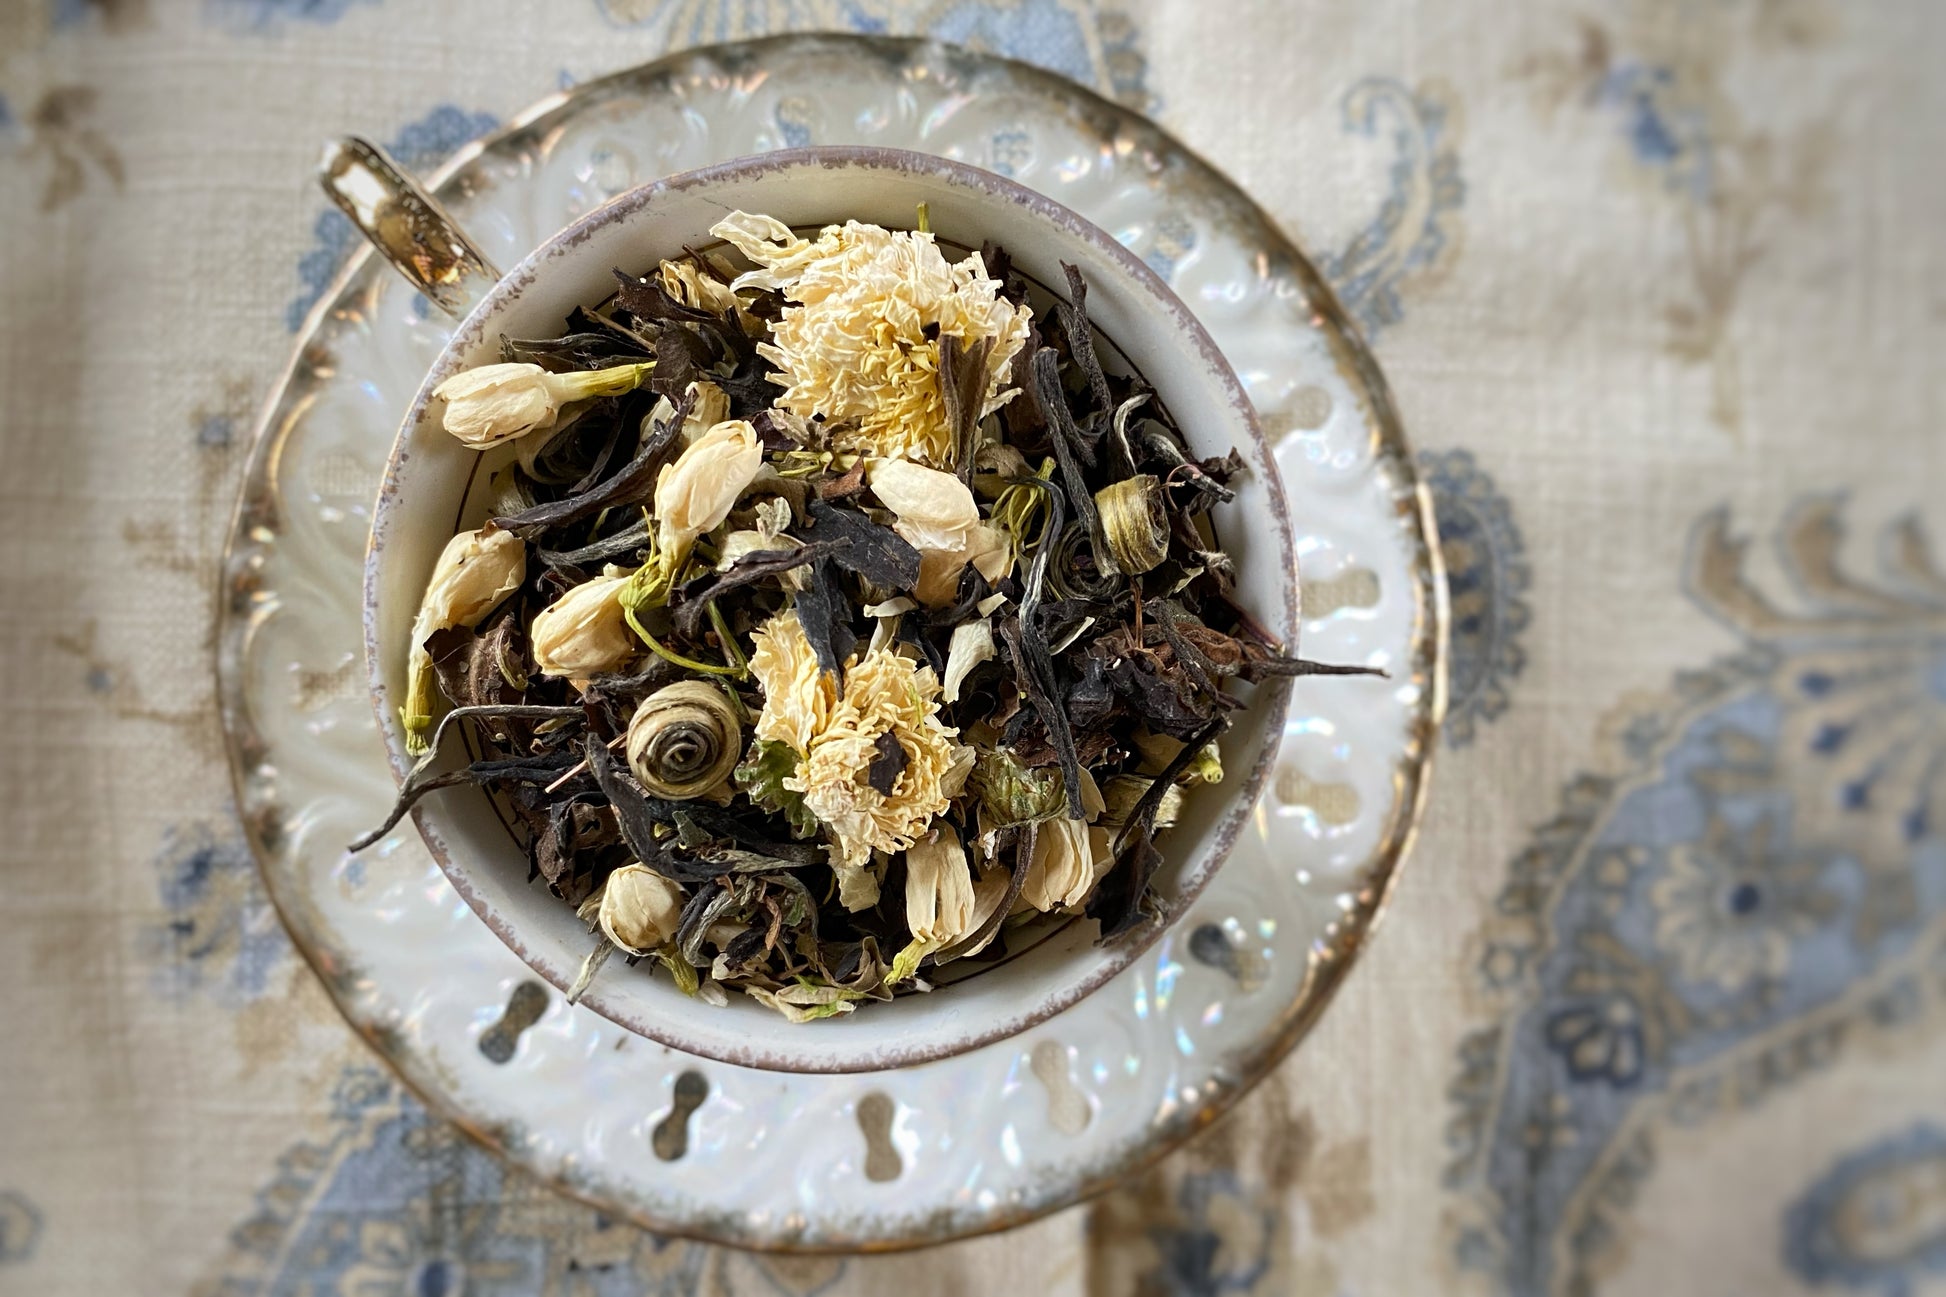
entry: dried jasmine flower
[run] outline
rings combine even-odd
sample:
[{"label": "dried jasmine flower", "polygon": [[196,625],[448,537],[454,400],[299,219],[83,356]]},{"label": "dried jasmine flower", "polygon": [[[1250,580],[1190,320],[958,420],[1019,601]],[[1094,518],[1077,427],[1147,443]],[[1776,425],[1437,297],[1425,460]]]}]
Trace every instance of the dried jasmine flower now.
[{"label": "dried jasmine flower", "polygon": [[677,566],[686,558],[695,539],[719,526],[762,466],[762,449],[753,425],[744,420],[733,420],[715,424],[686,447],[674,463],[662,469],[655,486],[653,513],[658,524],[657,544],[666,561]]},{"label": "dried jasmine flower", "polygon": [[972,877],[963,847],[951,825],[943,825],[930,836],[915,843],[906,853],[905,915],[912,940],[894,960],[886,980],[895,983],[911,979],[924,957],[964,937],[975,925],[975,897]]},{"label": "dried jasmine flower", "polygon": [[752,998],[781,1014],[793,1023],[803,1023],[854,1012],[858,1006],[857,1002],[867,998],[866,993],[843,986],[797,983],[773,991],[757,985],[746,986],[744,990]]},{"label": "dried jasmine flower", "polygon": [[1098,880],[1112,862],[1106,829],[1074,819],[1058,818],[1038,826],[1027,876],[1021,891],[1021,899],[1036,910],[1078,909],[1086,900]]},{"label": "dried jasmine flower", "polygon": [[433,396],[445,402],[441,423],[447,432],[471,447],[483,449],[554,427],[564,407],[574,402],[621,394],[635,389],[653,368],[653,362],[632,363],[599,370],[555,374],[534,363],[489,364],[453,375],[435,388]]},{"label": "dried jasmine flower", "polygon": [[620,596],[633,574],[610,567],[604,575],[575,586],[535,616],[531,632],[531,647],[536,667],[542,675],[582,679],[619,669],[635,656],[639,647],[627,624]]},{"label": "dried jasmine flower", "polygon": [[[638,977],[659,965],[681,991],[716,1005],[738,991],[793,1022],[813,1022],[920,989],[935,966],[980,956],[1035,913],[1084,916],[1107,943],[1141,930],[1152,919],[1168,830],[1223,772],[1217,742],[1259,681],[1358,671],[1293,659],[1238,603],[1218,528],[1244,463],[1236,454],[1194,459],[1174,416],[1139,377],[1105,369],[1086,316],[1086,281],[1067,267],[1066,300],[1031,301],[1000,248],[950,261],[930,233],[836,224],[805,240],[769,217],[736,212],[714,229],[731,247],[617,275],[613,299],[569,314],[559,337],[502,340],[502,361],[448,379],[438,390],[448,431],[473,447],[515,443],[491,482],[494,522],[446,546],[412,629],[404,720],[415,763],[387,820],[354,849],[379,841],[423,796],[464,784],[485,790],[523,837],[533,878],[590,924],[591,948],[568,997],[576,1001],[619,948]],[[450,731],[465,728],[473,759],[461,768],[434,755]]]},{"label": "dried jasmine flower", "polygon": [[694,679],[667,685],[644,699],[629,722],[624,749],[628,766],[649,795],[673,800],[688,800],[714,794],[727,783],[740,758],[741,728],[737,714],[720,688]]},{"label": "dried jasmine flower", "polygon": [[591,903],[599,929],[615,946],[632,955],[644,956],[674,938],[686,897],[680,886],[639,863],[631,863],[613,872]]},{"label": "dried jasmine flower", "polygon": [[922,552],[963,548],[971,532],[981,524],[980,514],[971,489],[952,474],[902,460],[878,459],[869,461],[866,480],[880,502],[898,516],[893,529]]},{"label": "dried jasmine flower", "polygon": [[525,576],[525,549],[517,537],[489,526],[483,529],[459,533],[448,542],[438,559],[414,623],[408,663],[407,702],[400,708],[410,754],[422,755],[427,749],[422,735],[432,722],[430,690],[434,663],[425,645],[441,630],[476,626],[503,600],[521,586]]}]

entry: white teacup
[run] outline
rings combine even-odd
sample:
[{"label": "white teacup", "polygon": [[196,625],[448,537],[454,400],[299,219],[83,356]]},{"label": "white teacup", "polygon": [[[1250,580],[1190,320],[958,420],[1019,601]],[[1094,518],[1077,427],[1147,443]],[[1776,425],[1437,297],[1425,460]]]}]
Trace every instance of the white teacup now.
[{"label": "white teacup", "polygon": [[[1076,213],[997,175],[939,157],[877,148],[809,148],[759,155],[659,180],[624,194],[555,235],[500,278],[428,197],[367,144],[349,140],[326,156],[325,185],[385,255],[462,323],[423,383],[392,450],[375,512],[365,580],[365,630],[372,697],[391,763],[401,778],[411,765],[396,708],[405,690],[409,628],[439,552],[456,529],[478,526],[490,513],[481,456],[445,433],[428,407],[432,388],[456,371],[497,360],[500,336],[553,337],[575,306],[593,307],[613,294],[615,267],[641,274],[686,248],[710,245],[709,227],[732,209],[766,213],[800,229],[855,219],[909,229],[922,202],[941,242],[977,248],[986,240],[1005,246],[1020,273],[1043,286],[1064,284],[1062,261],[1081,268],[1104,366],[1143,375],[1176,418],[1195,456],[1221,455],[1235,446],[1250,467],[1234,502],[1213,514],[1223,544],[1235,560],[1238,601],[1294,648],[1299,598],[1284,496],[1252,408],[1234,372],[1183,303],[1136,257]],[[696,1055],[764,1069],[812,1072],[873,1071],[943,1058],[1025,1030],[1081,999],[1127,967],[1186,908],[1222,861],[1253,809],[1282,728],[1287,688],[1273,684],[1245,693],[1251,704],[1221,743],[1227,779],[1188,795],[1181,820],[1157,840],[1168,863],[1157,878],[1163,924],[1103,948],[1091,920],[1072,920],[1018,956],[925,994],[907,994],[844,1016],[798,1026],[740,994],[723,1008],[684,996],[666,975],[611,960],[581,1002],[629,1030]],[[528,861],[484,792],[465,786],[431,794],[413,813],[424,840],[462,898],[531,968],[557,988],[569,987],[594,941],[570,907],[528,878]]]}]

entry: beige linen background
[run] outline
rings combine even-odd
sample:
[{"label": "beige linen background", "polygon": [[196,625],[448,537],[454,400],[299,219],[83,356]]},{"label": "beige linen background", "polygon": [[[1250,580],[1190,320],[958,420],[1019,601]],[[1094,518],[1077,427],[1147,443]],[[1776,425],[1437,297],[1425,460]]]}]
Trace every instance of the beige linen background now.
[{"label": "beige linen background", "polygon": [[[0,660],[10,691],[0,795],[0,1292],[878,1294],[1668,1294],[1946,1292],[1946,243],[1946,7],[1805,0],[1613,0],[1605,5],[968,0],[0,0]],[[232,815],[212,698],[211,613],[218,558],[252,417],[289,353],[292,330],[345,249],[308,174],[324,136],[367,132],[421,168],[553,89],[698,41],[812,27],[930,33],[1042,63],[1145,110],[1247,187],[1318,258],[1376,344],[1439,504],[1455,603],[1454,709],[1423,834],[1379,939],[1316,1034],[1230,1118],[1140,1182],[1020,1233],[896,1259],[762,1259],[639,1233],[519,1179],[417,1108],[348,1033],[275,924]]]}]

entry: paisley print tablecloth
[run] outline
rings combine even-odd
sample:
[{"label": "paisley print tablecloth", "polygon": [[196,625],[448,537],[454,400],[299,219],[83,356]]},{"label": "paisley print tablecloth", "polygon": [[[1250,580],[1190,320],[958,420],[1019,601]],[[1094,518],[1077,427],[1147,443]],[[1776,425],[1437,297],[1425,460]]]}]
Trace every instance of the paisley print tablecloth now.
[{"label": "paisley print tablecloth", "polygon": [[[1614,0],[1602,6],[1127,0],[13,0],[0,6],[0,416],[5,679],[12,685],[0,849],[0,1292],[879,1294],[1577,1294],[1946,1292],[1946,372],[1946,9],[1918,0]],[[1036,62],[1150,114],[1249,188],[1317,257],[1386,366],[1436,501],[1454,608],[1450,716],[1424,831],[1377,943],[1305,1047],[1231,1116],[1137,1182],[1018,1234],[884,1259],[769,1259],[641,1233],[526,1181],[423,1112],[345,1030],[271,914],[232,812],[210,682],[212,588],[252,414],[352,237],[306,179],[324,134],[357,129],[425,168],[541,95],[676,47],[810,28],[928,34]],[[291,686],[324,694],[363,688],[356,663]]]}]

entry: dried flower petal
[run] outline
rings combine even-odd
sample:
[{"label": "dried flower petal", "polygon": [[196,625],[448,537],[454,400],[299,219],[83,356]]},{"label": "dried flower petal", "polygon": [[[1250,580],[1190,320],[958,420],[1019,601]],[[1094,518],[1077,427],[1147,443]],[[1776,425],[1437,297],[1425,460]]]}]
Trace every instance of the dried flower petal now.
[{"label": "dried flower petal", "polygon": [[981,932],[1010,892],[1010,878],[1006,870],[993,870],[974,881],[972,910],[965,926],[966,937],[933,953],[935,964],[943,964],[955,959],[976,955],[997,937],[1002,929],[996,924],[981,938]]},{"label": "dried flower petal", "polygon": [[664,290],[682,305],[720,315],[732,316],[740,314],[743,305],[727,283],[698,267],[692,259],[686,257],[678,260],[665,260],[660,264],[659,271]]},{"label": "dried flower petal", "polygon": [[838,700],[838,688],[831,677],[821,672],[816,658],[795,612],[786,612],[772,618],[752,636],[751,670],[763,690],[766,702],[755,724],[757,740],[783,742],[802,757],[829,722]]},{"label": "dried flower petal", "polygon": [[961,685],[974,668],[995,656],[995,646],[990,622],[983,619],[963,623],[955,628],[950,641],[942,688],[943,700],[948,703],[957,702]]},{"label": "dried flower petal", "polygon": [[882,504],[898,515],[893,529],[919,550],[963,548],[969,532],[980,523],[980,514],[970,488],[955,475],[902,460],[880,459],[869,461],[867,481]]},{"label": "dried flower petal", "polygon": [[952,825],[942,824],[933,834],[914,843],[906,852],[907,876],[905,895],[907,921],[912,940],[893,961],[887,980],[895,984],[913,976],[924,957],[971,932],[975,913],[974,885],[964,850]]},{"label": "dried flower petal", "polygon": [[970,529],[960,547],[946,550],[930,549],[921,551],[920,576],[913,588],[914,595],[929,607],[944,607],[953,603],[957,596],[961,574],[969,561],[990,584],[1003,579],[1012,571],[1014,559],[1013,545],[1005,532],[989,523],[982,522]]},{"label": "dried flower petal", "polygon": [[915,939],[940,947],[970,930],[974,903],[973,884],[964,849],[951,825],[942,825],[929,837],[916,842],[906,853],[907,867],[906,910],[909,930]]},{"label": "dried flower petal", "polygon": [[547,676],[581,678],[616,670],[636,655],[639,646],[626,623],[620,596],[631,575],[611,567],[603,577],[595,578],[574,587],[534,617],[531,630],[531,647],[536,667]]}]

